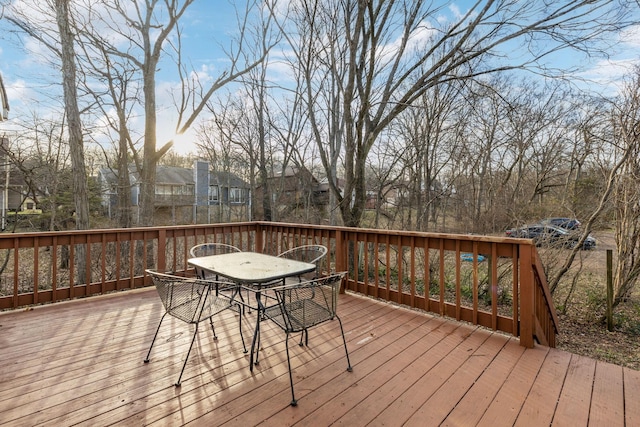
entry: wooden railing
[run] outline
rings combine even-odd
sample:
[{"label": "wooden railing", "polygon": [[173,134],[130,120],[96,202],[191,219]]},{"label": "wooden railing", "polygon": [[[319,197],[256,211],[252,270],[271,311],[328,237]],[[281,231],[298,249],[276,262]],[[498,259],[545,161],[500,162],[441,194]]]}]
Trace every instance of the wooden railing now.
[{"label": "wooden railing", "polygon": [[0,309],[9,309],[148,286],[151,280],[143,271],[148,268],[181,273],[191,272],[188,262],[190,246],[207,241],[225,242],[247,250],[275,254],[298,245],[314,243],[325,244],[330,250],[321,267],[323,271],[349,271],[344,287],[348,290],[401,305],[424,310],[518,336],[522,345],[532,347],[535,342],[554,347],[558,322],[541,263],[531,240],[481,236],[364,229],[264,222],[238,223],[38,233],[0,234],[0,266],[4,265],[0,275]]}]

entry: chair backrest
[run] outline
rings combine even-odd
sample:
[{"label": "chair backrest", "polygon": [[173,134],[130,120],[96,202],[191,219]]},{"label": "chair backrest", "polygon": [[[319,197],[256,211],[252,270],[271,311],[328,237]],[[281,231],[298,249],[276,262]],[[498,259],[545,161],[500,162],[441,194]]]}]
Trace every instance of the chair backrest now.
[{"label": "chair backrest", "polygon": [[153,270],[145,270],[151,277],[167,314],[187,323],[196,323],[205,320],[227,307],[232,302],[227,298],[220,298],[221,304],[217,303],[219,298],[211,292],[212,286],[228,286],[230,284],[179,276],[157,272]]},{"label": "chair backrest", "polygon": [[222,243],[204,243],[193,246],[190,250],[191,257],[197,257],[221,254],[235,252],[239,252],[242,250],[234,246]]},{"label": "chair backrest", "polygon": [[332,274],[328,276],[274,288],[278,302],[279,313],[275,306],[268,315],[273,320],[282,328],[290,332],[298,332],[332,319],[336,316],[337,304],[337,298],[342,280],[345,276],[346,272]]},{"label": "chair backrest", "polygon": [[315,244],[313,245],[306,245],[295,247],[279,254],[278,257],[296,260],[316,264],[316,271],[311,276],[305,275],[302,277],[313,278],[317,276],[319,272],[321,262],[328,253],[328,249],[323,245]]},{"label": "chair backrest", "polygon": [[[200,257],[205,256],[222,254],[236,252],[240,252],[241,250],[234,246],[222,243],[204,243],[193,246],[190,250],[191,257]],[[207,274],[205,271],[197,267],[195,269],[197,277],[203,279],[207,279],[211,278],[216,279],[218,278]]]}]

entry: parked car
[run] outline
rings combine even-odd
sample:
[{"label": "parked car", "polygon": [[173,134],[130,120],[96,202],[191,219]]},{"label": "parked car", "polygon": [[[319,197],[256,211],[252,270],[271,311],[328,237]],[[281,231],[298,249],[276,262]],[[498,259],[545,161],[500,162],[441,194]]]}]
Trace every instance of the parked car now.
[{"label": "parked car", "polygon": [[[537,246],[562,247],[573,248],[577,243],[581,236],[580,232],[574,230],[570,230],[552,225],[546,224],[534,224],[507,230],[505,234],[509,237],[526,238],[533,239]],[[583,243],[582,248],[586,250],[593,249],[596,245],[596,241],[592,236],[588,236]]]},{"label": "parked car", "polygon": [[581,224],[580,221],[574,218],[555,217],[553,218],[549,218],[541,220],[539,224],[544,224],[551,225],[559,227],[570,230],[575,230],[579,228]]}]

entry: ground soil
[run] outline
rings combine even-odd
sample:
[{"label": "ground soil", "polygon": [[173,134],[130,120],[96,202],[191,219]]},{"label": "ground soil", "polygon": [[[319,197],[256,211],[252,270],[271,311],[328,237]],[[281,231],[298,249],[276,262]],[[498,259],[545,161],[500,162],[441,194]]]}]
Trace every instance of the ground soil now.
[{"label": "ground soil", "polygon": [[611,232],[592,233],[598,242],[597,249],[583,254],[581,273],[575,283],[571,283],[573,275],[569,275],[553,295],[555,304],[558,311],[560,333],[557,338],[557,347],[571,352],[638,370],[640,370],[640,291],[636,290],[632,298],[616,307],[613,318],[614,329],[609,331],[604,317],[606,310],[606,250],[611,249],[615,260],[615,243]]},{"label": "ground soil", "polygon": [[609,332],[605,326],[588,322],[580,323],[561,315],[560,320],[560,329],[561,333],[558,337],[557,348],[596,359],[635,369],[640,371],[640,335],[616,328],[613,332]]}]

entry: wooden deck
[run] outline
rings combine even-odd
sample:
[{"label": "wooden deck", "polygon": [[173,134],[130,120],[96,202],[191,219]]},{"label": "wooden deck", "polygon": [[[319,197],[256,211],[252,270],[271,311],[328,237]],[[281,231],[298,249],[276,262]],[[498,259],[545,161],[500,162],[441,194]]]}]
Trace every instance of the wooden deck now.
[{"label": "wooden deck", "polygon": [[[219,340],[215,342],[208,327],[201,328],[179,389],[174,386],[192,330],[188,325],[166,319],[148,365],[142,363],[161,314],[161,304],[153,288],[67,302],[0,314],[0,422],[3,426],[140,425],[174,426],[181,425],[292,425],[399,426],[466,425],[507,426],[515,425],[608,426],[640,425],[640,372],[541,346],[525,350],[515,338],[350,294],[341,295],[339,310],[346,332],[354,372],[348,373],[337,322],[325,324],[311,332],[309,347],[292,346],[297,407],[289,407],[290,397],[283,333],[268,322],[263,324],[261,361],[252,375],[248,368],[248,356],[242,352],[235,316],[231,311],[216,322]],[[247,341],[255,321],[255,313],[244,315]]]}]

